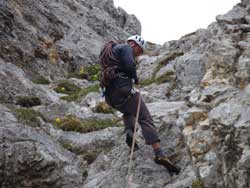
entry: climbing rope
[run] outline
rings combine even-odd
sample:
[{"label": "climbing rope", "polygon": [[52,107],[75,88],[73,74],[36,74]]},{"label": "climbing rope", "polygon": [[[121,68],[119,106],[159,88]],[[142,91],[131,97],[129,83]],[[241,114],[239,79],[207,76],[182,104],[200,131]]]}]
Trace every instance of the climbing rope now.
[{"label": "climbing rope", "polygon": [[136,137],[136,133],[139,115],[141,104],[141,96],[140,92],[138,92],[139,94],[138,99],[138,103],[137,108],[136,117],[134,125],[133,138],[131,150],[130,157],[129,165],[128,169],[127,178],[127,188],[131,188],[131,183],[132,179],[131,172],[132,161],[134,150],[135,143]]}]

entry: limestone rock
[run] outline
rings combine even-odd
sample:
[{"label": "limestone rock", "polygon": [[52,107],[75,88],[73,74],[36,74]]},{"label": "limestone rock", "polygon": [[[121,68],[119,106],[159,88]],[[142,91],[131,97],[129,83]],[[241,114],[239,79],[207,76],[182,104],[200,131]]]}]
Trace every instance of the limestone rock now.
[{"label": "limestone rock", "polygon": [[145,102],[149,103],[154,102],[156,102],[160,100],[167,100],[168,98],[167,94],[170,90],[170,84],[168,83],[164,83],[159,85],[156,84],[152,84],[149,86],[144,87],[141,91],[141,93]]},{"label": "limestone rock", "polygon": [[140,80],[144,80],[149,79],[153,77],[154,71],[157,66],[157,62],[156,61],[158,57],[153,56],[151,57],[148,56],[144,56],[140,58],[138,63],[139,65],[139,67],[137,71],[138,77],[139,75]]},{"label": "limestone rock", "polygon": [[1,105],[0,128],[0,133],[1,161],[0,163],[2,176],[0,177],[1,187],[37,187],[35,186],[50,187],[52,185],[55,187],[83,187],[82,185],[84,177],[82,175],[84,169],[80,169],[80,161],[77,156],[64,149],[57,143],[42,131],[22,125],[17,123],[10,110]]},{"label": "limestone rock", "polygon": [[[164,130],[160,138],[163,146],[166,151],[171,155],[176,156],[172,158],[176,161],[176,162],[182,169],[181,175],[170,177],[166,169],[154,163],[152,156],[151,148],[147,146],[140,142],[140,150],[134,153],[134,158],[132,168],[132,174],[131,187],[169,187],[169,184],[176,188],[186,182],[186,186],[191,186],[192,182],[197,178],[195,171],[190,165],[190,160],[189,156],[187,152],[187,148],[183,144],[181,136],[180,138],[180,133],[177,127],[166,124],[162,123],[164,124],[156,127],[161,127],[162,130]],[[90,167],[89,171],[89,175],[85,183],[84,187],[88,188],[93,187],[110,187],[114,188],[119,187],[125,187],[127,182],[127,174],[129,159],[129,151],[128,147],[124,144],[124,136],[119,141],[119,142],[109,153],[104,155],[100,155],[94,163]],[[178,151],[178,153],[174,153]]]},{"label": "limestone rock", "polygon": [[109,114],[99,114],[93,113],[91,109],[85,106],[81,106],[73,102],[69,103],[62,101],[59,102],[50,104],[51,105],[42,105],[34,108],[42,114],[43,114],[45,118],[51,121],[53,121],[57,118],[60,117],[64,117],[68,115],[72,115],[81,119],[89,119],[93,118],[102,119],[112,119],[113,117],[113,115]]},{"label": "limestone rock", "polygon": [[72,1],[68,0],[63,2],[43,0],[37,1],[22,2],[18,1],[2,1],[0,10],[1,14],[0,20],[1,26],[1,36],[0,40],[1,44],[0,54],[4,60],[22,67],[28,75],[34,77],[38,73],[42,75],[46,75],[53,79],[62,78],[67,70],[74,70],[80,65],[98,62],[96,61],[101,48],[105,41],[110,39],[121,40],[125,40],[129,35],[136,34],[140,34],[141,30],[141,24],[134,15],[130,15],[120,8],[115,8],[112,0],[108,0],[102,1],[98,0],[90,1]]},{"label": "limestone rock", "polygon": [[4,60],[0,59],[0,96],[3,102],[4,101],[10,103],[15,103],[17,100],[19,96],[36,96],[41,99],[44,104],[49,104],[47,103],[55,102],[59,100],[59,96],[51,89],[45,86],[43,86],[35,84],[28,79],[27,76],[22,69],[21,69],[15,65],[10,63],[5,63]]},{"label": "limestone rock", "polygon": [[[133,15],[129,15],[121,8],[114,8],[112,0],[91,0],[57,1],[53,0],[23,1],[15,0],[11,1],[0,1],[0,124],[1,167],[0,187],[15,187],[104,187],[112,188],[125,187],[129,154],[129,149],[124,142],[123,128],[111,128],[85,134],[63,131],[56,128],[50,123],[58,117],[72,115],[80,119],[112,119],[116,115],[95,113],[92,110],[101,99],[98,93],[90,93],[79,102],[67,102],[60,99],[61,94],[53,92],[54,82],[65,78],[65,73],[76,70],[79,66],[96,62],[99,51],[104,42],[111,39],[124,40],[131,34],[140,33],[141,27],[139,22]],[[249,178],[250,109],[249,82],[250,0],[243,0],[226,14],[217,16],[217,21],[207,27],[188,34],[175,41],[168,41],[162,46],[149,43],[151,51],[139,59],[138,74],[141,80],[146,80],[150,85],[141,89],[141,93],[151,113],[160,138],[163,149],[182,170],[178,176],[171,177],[165,169],[155,164],[151,147],[145,145],[140,127],[137,138],[141,149],[135,153],[132,168],[132,187],[153,187],[176,188],[198,187],[217,188],[246,188],[250,185]],[[31,108],[40,112],[45,118],[40,118],[40,127],[32,128],[19,122],[12,111],[17,108],[16,101],[18,96],[35,96],[41,99],[42,104]],[[51,83],[47,85],[34,84],[31,80],[39,76],[45,76]],[[94,83],[72,78],[70,80],[83,89]],[[120,117],[123,115],[116,112]]]}]

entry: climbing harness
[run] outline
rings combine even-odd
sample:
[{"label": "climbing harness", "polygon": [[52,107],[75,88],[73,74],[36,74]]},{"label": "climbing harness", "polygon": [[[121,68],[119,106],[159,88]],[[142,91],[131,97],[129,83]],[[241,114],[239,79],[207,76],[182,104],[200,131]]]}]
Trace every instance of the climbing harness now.
[{"label": "climbing harness", "polygon": [[127,178],[127,188],[131,188],[131,183],[132,179],[131,172],[132,161],[134,150],[136,137],[136,133],[139,115],[141,104],[141,96],[140,92],[138,92],[139,94],[138,99],[138,103],[137,108],[136,117],[134,125],[133,138],[132,145],[131,149],[130,158],[128,169]]}]

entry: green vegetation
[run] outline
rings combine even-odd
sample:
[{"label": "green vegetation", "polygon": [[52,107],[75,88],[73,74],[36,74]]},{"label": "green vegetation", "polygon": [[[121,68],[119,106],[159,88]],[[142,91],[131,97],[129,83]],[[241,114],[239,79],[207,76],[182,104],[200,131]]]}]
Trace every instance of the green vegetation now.
[{"label": "green vegetation", "polygon": [[162,75],[156,79],[155,80],[157,84],[158,84],[164,83],[171,80],[172,81],[175,77],[175,76],[173,72],[166,72],[166,73]]},{"label": "green vegetation", "polygon": [[191,188],[204,188],[205,186],[204,187],[204,182],[200,179],[195,180],[193,181],[191,186],[193,187]]},{"label": "green vegetation", "polygon": [[120,126],[118,122],[121,120],[116,118],[112,119],[103,119],[105,120],[98,119],[80,120],[79,118],[72,116],[67,116],[64,118],[62,118],[60,122],[56,121],[54,123],[55,126],[65,131],[73,131],[77,132],[84,133],[90,132],[107,128],[107,127]]},{"label": "green vegetation", "polygon": [[94,112],[99,113],[114,113],[115,110],[104,101],[99,103],[98,103],[94,110]]},{"label": "green vegetation", "polygon": [[85,180],[88,176],[88,172],[89,171],[85,170],[84,171],[82,174],[83,180]]},{"label": "green vegetation", "polygon": [[166,65],[159,63],[154,70],[153,75],[152,77],[155,78],[157,73],[161,70],[160,69],[164,67]]},{"label": "green vegetation", "polygon": [[86,79],[90,81],[97,81],[99,77],[100,71],[100,65],[98,64],[93,64],[91,65],[85,66],[80,68],[79,72],[72,72],[68,73],[67,77],[70,78],[72,77],[80,79]]},{"label": "green vegetation", "polygon": [[155,79],[154,78],[151,78],[147,79],[140,81],[140,86],[143,87],[150,85],[154,83],[155,83]]},{"label": "green vegetation", "polygon": [[183,52],[175,51],[173,52],[168,54],[164,56],[160,59],[159,58],[158,63],[155,69],[154,70],[151,78],[144,80],[143,79],[140,83],[142,87],[144,87],[152,84],[153,83],[160,84],[168,81],[170,77],[171,81],[175,75],[171,72],[168,72],[160,77],[156,79],[156,75],[160,70],[162,68],[166,65],[167,65],[169,61],[173,60],[178,57],[184,55],[184,53]]},{"label": "green vegetation", "polygon": [[46,78],[44,76],[40,76],[34,80],[31,81],[36,84],[41,84],[46,85],[50,84],[50,81]]},{"label": "green vegetation", "polygon": [[44,118],[41,113],[38,112],[32,109],[22,108],[18,109],[15,109],[14,112],[17,118],[20,122],[31,126],[32,127],[38,127],[40,126],[40,122],[38,118],[39,117],[41,117],[43,120]]},{"label": "green vegetation", "polygon": [[78,90],[77,90],[73,93],[68,96],[64,96],[60,98],[69,102],[76,101],[85,96],[89,93],[92,92],[98,92],[99,90],[99,84],[97,84],[95,85],[89,86],[89,87]]},{"label": "green vegetation", "polygon": [[62,146],[66,149],[70,151],[72,151],[72,144],[67,142],[62,142]]},{"label": "green vegetation", "polygon": [[74,94],[80,91],[80,87],[79,87],[67,80],[63,80],[59,82],[57,86],[54,90],[59,93],[62,93],[70,95]]},{"label": "green vegetation", "polygon": [[23,97],[18,97],[17,101],[17,105],[19,105],[23,107],[31,107],[41,105],[41,101],[38,97],[28,96],[21,96]]},{"label": "green vegetation", "polygon": [[160,84],[160,80],[159,82],[157,78],[156,80],[156,75],[158,71],[159,73],[159,70],[163,67],[165,66],[162,64],[158,64],[156,68],[154,70],[151,78],[140,81],[140,85],[143,87],[150,85],[154,83]]}]

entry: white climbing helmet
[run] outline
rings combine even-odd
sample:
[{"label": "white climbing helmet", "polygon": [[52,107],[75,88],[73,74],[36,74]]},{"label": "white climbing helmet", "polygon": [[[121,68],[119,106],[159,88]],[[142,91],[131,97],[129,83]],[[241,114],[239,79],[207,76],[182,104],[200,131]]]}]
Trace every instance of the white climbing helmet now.
[{"label": "white climbing helmet", "polygon": [[130,37],[127,39],[127,43],[129,41],[134,41],[141,47],[143,51],[146,49],[146,42],[141,36],[137,35],[134,35]]}]

